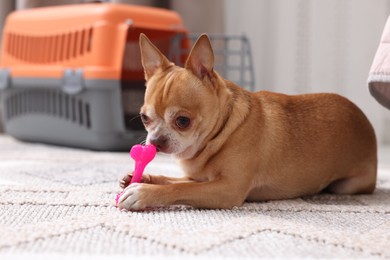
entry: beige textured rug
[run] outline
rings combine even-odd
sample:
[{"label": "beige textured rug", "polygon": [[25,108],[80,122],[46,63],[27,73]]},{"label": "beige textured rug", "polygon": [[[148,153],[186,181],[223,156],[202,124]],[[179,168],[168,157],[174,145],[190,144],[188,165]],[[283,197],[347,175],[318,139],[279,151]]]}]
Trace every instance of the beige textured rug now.
[{"label": "beige textured rug", "polygon": [[[351,196],[338,196],[326,194],[291,200],[260,203],[248,203],[232,210],[199,210],[183,207],[174,207],[144,212],[122,212],[114,207],[114,197],[118,190],[117,176],[132,169],[133,164],[127,153],[96,152],[35,144],[22,143],[0,135],[0,259],[22,257],[26,259],[50,259],[80,256],[84,259],[136,259],[128,257],[147,258],[216,258],[303,257],[318,258],[390,258],[390,168],[382,163],[380,170],[377,190],[374,195]],[[169,157],[159,156],[146,171],[175,175],[180,173]]]}]

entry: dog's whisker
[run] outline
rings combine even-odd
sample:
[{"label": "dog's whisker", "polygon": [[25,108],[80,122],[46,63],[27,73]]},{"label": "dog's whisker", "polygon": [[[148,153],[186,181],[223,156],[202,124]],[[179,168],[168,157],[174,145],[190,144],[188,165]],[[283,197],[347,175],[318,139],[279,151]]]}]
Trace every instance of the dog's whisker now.
[{"label": "dog's whisker", "polygon": [[140,118],[140,115],[137,115],[133,117],[128,121],[131,122],[137,119],[138,118]]},{"label": "dog's whisker", "polygon": [[145,145],[146,143],[146,135],[144,136],[140,136],[142,137],[137,138],[136,143],[138,144]]}]

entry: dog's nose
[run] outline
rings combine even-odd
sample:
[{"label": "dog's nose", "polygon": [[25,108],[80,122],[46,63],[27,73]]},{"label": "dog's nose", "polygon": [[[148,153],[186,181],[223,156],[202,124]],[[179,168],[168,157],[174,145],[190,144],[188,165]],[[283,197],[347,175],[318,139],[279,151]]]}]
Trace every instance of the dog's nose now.
[{"label": "dog's nose", "polygon": [[150,139],[150,143],[156,147],[158,151],[163,150],[165,147],[167,143],[168,139],[164,136],[160,136],[158,137],[153,137]]}]

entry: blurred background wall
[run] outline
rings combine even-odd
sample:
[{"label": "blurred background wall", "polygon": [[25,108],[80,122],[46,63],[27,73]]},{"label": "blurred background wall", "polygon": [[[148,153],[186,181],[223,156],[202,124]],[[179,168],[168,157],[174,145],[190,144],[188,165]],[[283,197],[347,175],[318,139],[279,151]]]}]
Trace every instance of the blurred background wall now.
[{"label": "blurred background wall", "polygon": [[[245,34],[250,39],[255,66],[256,90],[268,90],[292,94],[311,92],[335,92],[348,97],[362,108],[374,125],[380,143],[390,144],[390,111],[382,107],[370,96],[367,86],[367,76],[386,20],[390,13],[390,0],[287,0],[176,0],[111,0],[117,2],[155,6],[172,9],[178,12],[183,18],[185,24],[191,32],[197,32],[235,34]],[[1,0],[0,5],[0,27],[2,28],[5,16],[11,10],[58,4],[67,4],[89,1],[41,0]]]},{"label": "blurred background wall", "polygon": [[245,33],[251,40],[256,72],[256,80],[258,89],[265,89],[293,94],[309,92],[335,92],[348,97],[361,107],[373,123],[377,133],[378,139],[381,143],[390,143],[390,111],[382,107],[370,96],[367,86],[367,78],[369,69],[377,48],[384,25],[390,13],[390,0],[315,0],[311,1],[301,0],[246,0],[242,1],[226,0],[225,5],[225,33]]}]

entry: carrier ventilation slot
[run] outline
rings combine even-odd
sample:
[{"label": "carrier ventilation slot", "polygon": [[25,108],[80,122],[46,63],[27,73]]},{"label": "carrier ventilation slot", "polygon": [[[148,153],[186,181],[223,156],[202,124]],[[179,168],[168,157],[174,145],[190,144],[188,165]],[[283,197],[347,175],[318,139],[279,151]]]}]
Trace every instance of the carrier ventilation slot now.
[{"label": "carrier ventilation slot", "polygon": [[90,107],[89,103],[75,97],[63,93],[59,91],[36,89],[34,90],[25,90],[14,93],[6,99],[6,119],[10,120],[19,116],[30,114],[38,114],[58,117],[87,128],[91,128]]},{"label": "carrier ventilation slot", "polygon": [[6,52],[18,59],[27,63],[44,64],[64,61],[76,58],[90,52],[92,48],[93,30],[94,29],[90,28],[66,33],[41,36],[34,36],[15,33],[7,33],[7,41]]}]

